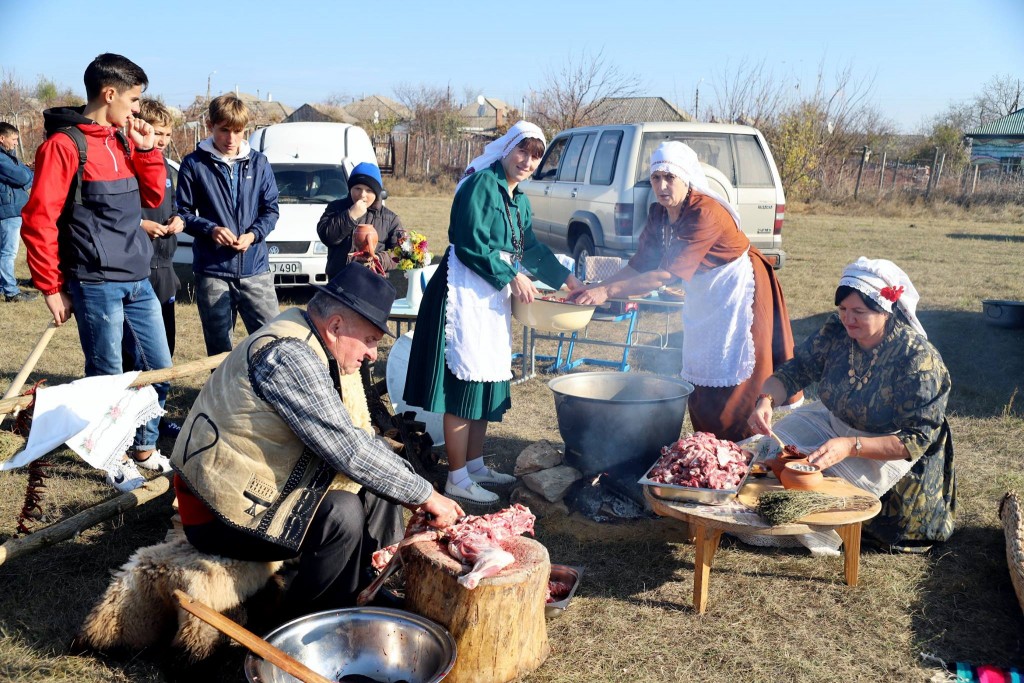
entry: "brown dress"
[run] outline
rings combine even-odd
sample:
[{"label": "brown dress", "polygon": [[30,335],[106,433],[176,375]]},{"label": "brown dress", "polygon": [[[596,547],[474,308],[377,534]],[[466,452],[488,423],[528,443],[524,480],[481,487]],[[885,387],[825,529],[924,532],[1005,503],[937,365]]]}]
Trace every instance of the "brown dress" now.
[{"label": "brown dress", "polygon": [[[752,333],[755,362],[753,374],[737,386],[723,387],[697,386],[687,402],[694,431],[710,432],[721,438],[736,441],[753,435],[747,422],[764,381],[773,374],[774,368],[793,357],[793,337],[782,291],[771,266],[738,227],[729,212],[713,198],[691,189],[683,204],[682,212],[678,220],[668,226],[667,209],[657,204],[652,207],[635,255],[628,264],[639,273],[662,268],[687,282],[695,275],[735,261],[747,252],[752,264],[754,276],[754,292]],[[796,401],[801,394],[795,394],[787,402]],[[700,333],[695,330],[684,330],[684,334]]]}]

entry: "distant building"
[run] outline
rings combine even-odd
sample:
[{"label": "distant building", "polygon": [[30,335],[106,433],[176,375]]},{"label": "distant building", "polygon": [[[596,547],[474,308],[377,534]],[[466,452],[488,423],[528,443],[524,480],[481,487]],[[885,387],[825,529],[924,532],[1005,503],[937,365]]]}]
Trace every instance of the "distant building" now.
[{"label": "distant building", "polygon": [[398,122],[413,119],[413,113],[406,107],[400,103],[381,95],[372,95],[346,105],[343,110],[359,123],[370,125],[388,121]]},{"label": "distant building", "polygon": [[1024,109],[1020,109],[997,120],[979,127],[964,134],[972,141],[971,154],[971,163],[983,166],[993,166],[1004,172],[1022,172],[1024,165]]},{"label": "distant building", "polygon": [[692,117],[687,113],[661,97],[625,97],[623,98],[604,98],[596,103],[592,118],[595,124],[609,124],[624,123],[692,121]]},{"label": "distant building", "polygon": [[467,132],[482,133],[492,133],[507,127],[506,118],[511,108],[503,101],[496,98],[482,97],[483,103],[473,102],[465,106],[459,111],[459,115],[463,122],[462,129]]},{"label": "distant building", "polygon": [[355,124],[359,121],[347,112],[344,107],[319,104],[306,103],[295,110],[282,122],[335,122],[351,124]]}]

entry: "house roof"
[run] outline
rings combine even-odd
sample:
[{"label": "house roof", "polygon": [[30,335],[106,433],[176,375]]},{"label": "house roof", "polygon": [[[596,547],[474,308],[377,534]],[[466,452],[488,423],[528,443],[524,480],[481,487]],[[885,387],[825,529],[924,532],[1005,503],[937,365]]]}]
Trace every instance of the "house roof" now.
[{"label": "house roof", "polygon": [[604,98],[596,103],[594,110],[594,119],[601,123],[628,123],[674,121],[693,121],[691,116],[662,97],[628,97],[624,98]]},{"label": "house roof", "polygon": [[344,107],[319,104],[305,103],[290,114],[283,122],[336,122],[352,124],[359,123],[356,118],[347,113]]},{"label": "house roof", "polygon": [[393,118],[400,120],[408,120],[413,117],[412,112],[402,104],[384,96],[376,95],[371,95],[355,102],[345,105],[344,109],[350,115],[359,121],[373,121],[375,111],[379,113],[379,119]]},{"label": "house roof", "polygon": [[[459,115],[464,121],[463,129],[468,130],[481,131],[494,130],[502,122],[503,118],[509,111],[509,106],[501,99],[485,97],[483,104],[479,104],[475,101],[468,103],[459,110]],[[479,113],[483,109],[483,116]]]},{"label": "house roof", "polygon": [[278,101],[266,100],[261,100],[253,94],[240,91],[231,90],[220,94],[233,94],[243,101],[250,110],[254,121],[258,124],[264,124],[268,122],[281,122],[292,113],[294,109]]},{"label": "house roof", "polygon": [[999,119],[986,124],[966,133],[966,137],[977,138],[1008,137],[1020,137],[1024,138],[1024,109],[1019,109]]}]

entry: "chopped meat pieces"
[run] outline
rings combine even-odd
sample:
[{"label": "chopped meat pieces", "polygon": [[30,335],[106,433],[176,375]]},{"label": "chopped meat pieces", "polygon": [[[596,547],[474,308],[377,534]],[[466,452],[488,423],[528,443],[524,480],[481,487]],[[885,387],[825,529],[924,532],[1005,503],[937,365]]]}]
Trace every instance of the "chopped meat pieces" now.
[{"label": "chopped meat pieces", "polygon": [[[467,516],[445,529],[431,529],[422,513],[414,514],[407,527],[406,539],[422,533],[423,540],[431,539],[430,531],[434,538],[445,544],[449,554],[471,570],[458,578],[459,583],[469,589],[475,588],[481,579],[495,575],[515,562],[514,556],[502,548],[502,544],[525,533],[533,536],[535,517],[528,508],[518,503],[501,511],[481,516]],[[396,553],[399,546],[390,546],[373,554],[373,566],[382,571]]]},{"label": "chopped meat pieces", "polygon": [[563,600],[568,596],[572,588],[572,584],[570,582],[551,579],[548,583],[548,587],[546,603],[550,603]]},{"label": "chopped meat pieces", "polygon": [[673,485],[724,490],[736,488],[748,471],[751,454],[730,441],[720,440],[707,432],[699,432],[662,448],[661,457],[648,473],[648,480]]}]

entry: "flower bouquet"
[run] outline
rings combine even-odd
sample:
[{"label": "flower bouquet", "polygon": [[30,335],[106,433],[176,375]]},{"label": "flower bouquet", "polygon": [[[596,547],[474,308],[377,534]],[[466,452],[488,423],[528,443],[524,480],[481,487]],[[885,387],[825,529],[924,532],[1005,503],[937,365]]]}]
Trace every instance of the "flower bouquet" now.
[{"label": "flower bouquet", "polygon": [[420,233],[409,231],[406,236],[392,251],[397,267],[402,270],[411,270],[417,268],[422,268],[430,265],[433,255],[429,252],[426,236]]}]

